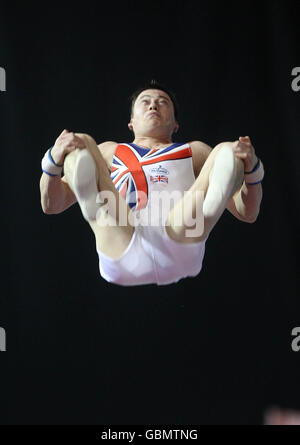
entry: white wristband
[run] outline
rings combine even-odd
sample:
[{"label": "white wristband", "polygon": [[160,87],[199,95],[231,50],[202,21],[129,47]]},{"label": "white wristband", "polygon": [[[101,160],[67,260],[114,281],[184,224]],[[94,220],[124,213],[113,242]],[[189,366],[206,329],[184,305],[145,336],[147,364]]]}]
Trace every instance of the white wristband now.
[{"label": "white wristband", "polygon": [[245,176],[245,181],[247,185],[255,185],[262,182],[264,175],[264,169],[263,164],[261,160],[258,160],[257,164],[251,172],[244,172]]},{"label": "white wristband", "polygon": [[54,147],[50,147],[52,148],[48,149],[43,158],[41,163],[42,169],[43,172],[51,176],[57,176],[61,174],[63,168],[63,164],[61,165],[55,163],[51,155],[51,149]]}]

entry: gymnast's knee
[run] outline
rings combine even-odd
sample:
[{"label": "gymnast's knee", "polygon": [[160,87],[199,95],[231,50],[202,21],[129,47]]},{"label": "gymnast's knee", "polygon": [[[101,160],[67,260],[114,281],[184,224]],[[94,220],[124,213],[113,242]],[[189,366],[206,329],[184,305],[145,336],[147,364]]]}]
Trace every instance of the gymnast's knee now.
[{"label": "gymnast's knee", "polygon": [[229,147],[233,149],[233,146],[234,142],[226,141],[228,142],[222,142],[216,145],[213,149],[214,151],[218,151],[222,149],[224,147]]},{"label": "gymnast's knee", "polygon": [[64,173],[66,174],[67,171],[74,168],[77,156],[81,149],[77,148],[74,150],[73,150],[65,156],[64,163]]},{"label": "gymnast's knee", "polygon": [[81,133],[74,133],[76,136],[83,140],[83,141],[88,148],[88,145],[92,143],[92,144],[96,144],[96,142],[89,134]]}]

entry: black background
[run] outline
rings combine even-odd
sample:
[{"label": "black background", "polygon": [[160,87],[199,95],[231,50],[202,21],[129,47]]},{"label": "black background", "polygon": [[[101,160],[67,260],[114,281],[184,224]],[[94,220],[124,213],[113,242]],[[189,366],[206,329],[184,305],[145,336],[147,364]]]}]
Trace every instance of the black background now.
[{"label": "black background", "polygon": [[[6,69],[6,91],[0,93],[1,112],[2,232],[0,326],[7,330],[7,351],[0,354],[1,376],[0,424],[262,424],[264,410],[273,405],[300,410],[299,355],[291,350],[291,330],[300,324],[300,306],[296,259],[299,223],[299,141],[300,93],[292,90],[292,69],[300,65],[299,1],[198,2],[197,1],[143,2],[74,3],[70,6],[39,3],[35,6],[2,4],[0,23],[0,65]],[[203,267],[198,277],[167,286],[148,285],[129,288],[109,284],[100,277],[94,237],[76,204],[60,215],[44,215],[41,208],[39,187],[41,158],[63,129],[91,134],[98,143],[108,140],[132,142],[132,136],[127,127],[129,119],[129,97],[136,88],[152,77],[174,89],[179,102],[179,131],[173,141],[201,140],[211,146],[248,134],[265,167],[264,192],[260,215],[254,224],[243,224],[226,211],[208,241]]]}]

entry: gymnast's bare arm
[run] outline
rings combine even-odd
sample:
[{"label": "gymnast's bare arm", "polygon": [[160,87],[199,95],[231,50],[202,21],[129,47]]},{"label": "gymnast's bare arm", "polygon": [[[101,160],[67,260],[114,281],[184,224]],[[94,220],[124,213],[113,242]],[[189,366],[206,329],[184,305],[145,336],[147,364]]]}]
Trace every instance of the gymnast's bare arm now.
[{"label": "gymnast's bare arm", "polygon": [[[261,183],[254,185],[248,185],[244,180],[243,183],[239,189],[228,202],[227,209],[238,219],[244,222],[252,223],[255,222],[259,214],[263,194]],[[252,171],[258,160],[253,146],[249,137],[240,137],[239,140],[234,142],[233,149],[236,157],[242,159],[244,163],[244,171]]]},{"label": "gymnast's bare arm", "polygon": [[[45,173],[43,173],[40,180],[40,185],[41,203],[42,209],[45,214],[59,214],[77,202],[76,197],[66,181],[65,177],[57,176],[50,176]],[[74,135],[74,133],[64,130],[57,139],[51,153],[54,160],[57,164],[62,164],[66,155],[72,151],[79,148],[84,148],[82,141]],[[107,163],[111,162],[111,151],[115,144],[115,143],[109,141],[98,145],[99,149],[103,155]]]},{"label": "gymnast's bare arm", "polygon": [[[227,203],[227,210],[238,219],[244,222],[251,223],[255,222],[259,213],[262,199],[262,188],[261,184],[251,185],[247,185],[244,180],[240,187]],[[243,161],[245,171],[251,171],[257,162],[258,159],[253,146],[249,137],[240,137],[238,141],[232,142],[232,146],[235,156]],[[190,143],[193,155],[193,162],[195,177],[197,177],[201,170],[205,162],[213,148],[199,141],[195,141]]]}]

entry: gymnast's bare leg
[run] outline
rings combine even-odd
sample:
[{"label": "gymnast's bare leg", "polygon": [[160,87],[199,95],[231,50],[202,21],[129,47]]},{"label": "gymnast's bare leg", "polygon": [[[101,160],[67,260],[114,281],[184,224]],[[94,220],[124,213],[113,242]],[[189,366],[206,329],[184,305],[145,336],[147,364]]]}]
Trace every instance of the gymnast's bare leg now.
[{"label": "gymnast's bare leg", "polygon": [[[68,154],[64,161],[64,169],[65,177],[71,189],[76,196],[84,216],[94,233],[98,250],[108,256],[114,259],[119,258],[128,246],[133,235],[134,231],[134,227],[130,222],[130,208],[113,184],[105,161],[94,139],[87,134],[75,133],[85,144],[86,149],[77,149]],[[104,207],[97,198],[97,194],[103,191],[105,196],[109,194],[115,199],[107,200]],[[123,219],[122,225],[119,224],[121,216]]]},{"label": "gymnast's bare leg", "polygon": [[[205,240],[223,213],[227,205],[228,201],[241,186],[244,178],[244,165],[243,161],[234,155],[232,142],[225,142],[219,144],[212,150],[203,166],[202,170],[189,190],[192,193],[187,194],[173,207],[169,213],[166,225],[166,230],[168,234],[173,240],[185,243],[200,242]],[[181,216],[185,214],[187,208],[190,215],[195,215],[203,218],[203,229],[202,233],[196,236],[187,236],[187,233],[191,233],[188,221],[184,221],[179,226],[177,221],[181,221]],[[203,213],[199,215],[199,207]],[[196,201],[202,199],[201,203]],[[196,193],[203,192],[203,195]]]}]

